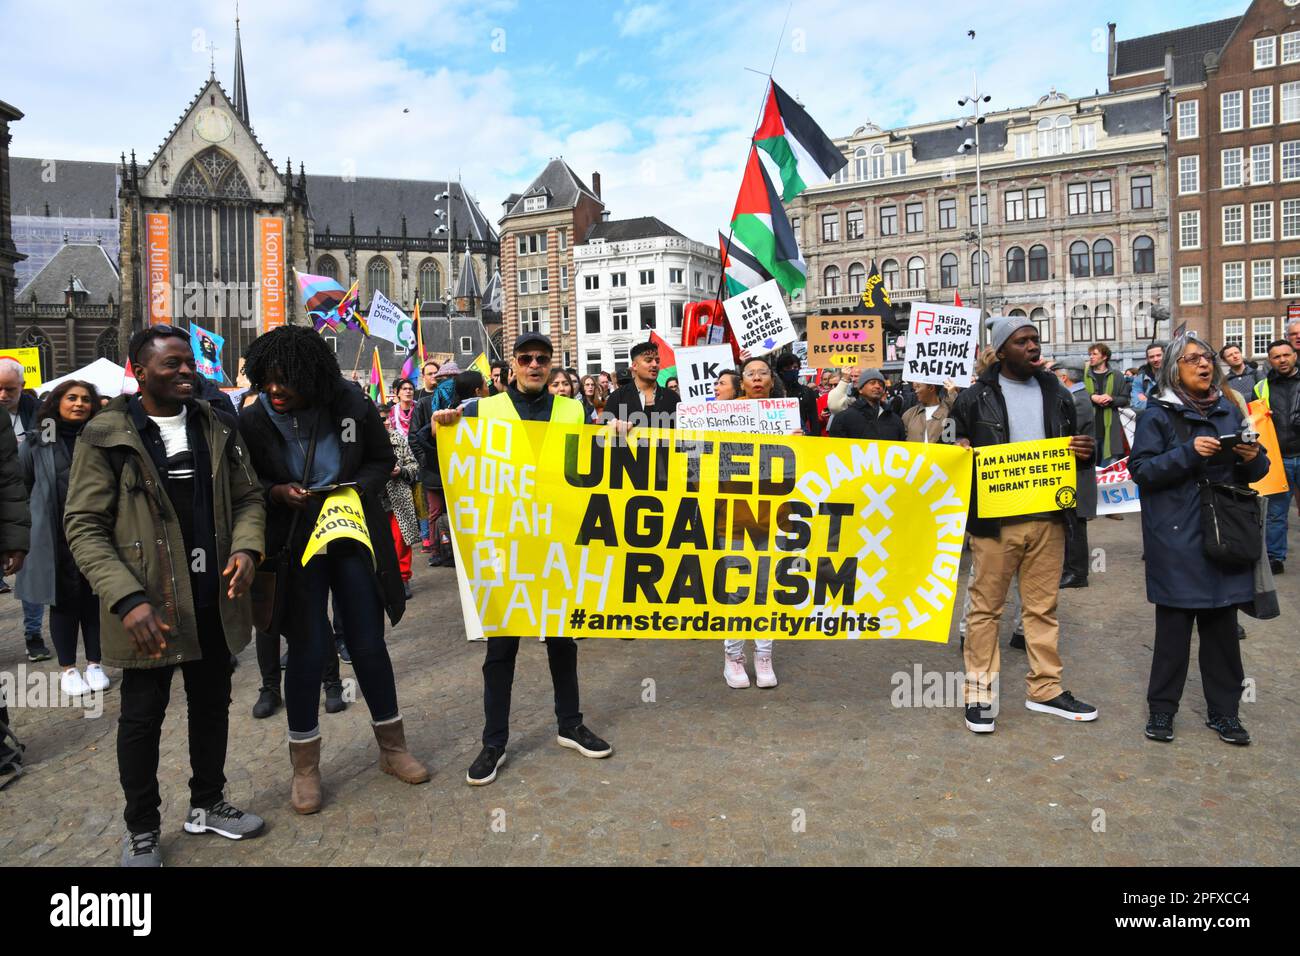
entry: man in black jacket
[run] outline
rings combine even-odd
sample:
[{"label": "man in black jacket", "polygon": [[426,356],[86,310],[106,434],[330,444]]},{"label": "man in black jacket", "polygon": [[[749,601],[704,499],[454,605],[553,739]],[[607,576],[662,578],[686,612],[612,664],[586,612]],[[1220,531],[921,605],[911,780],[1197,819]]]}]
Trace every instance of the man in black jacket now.
[{"label": "man in black jacket", "polygon": [[[878,370],[869,369],[862,373],[858,383],[859,399],[834,416],[827,434],[831,437],[902,442],[906,440],[906,431],[900,418],[884,404],[885,378]],[[844,376],[850,383],[855,381],[856,369],[845,369]]]},{"label": "man in black jacket", "polygon": [[675,414],[680,398],[677,392],[657,384],[659,368],[659,355],[657,345],[648,341],[632,347],[630,354],[632,381],[616,389],[608,397],[604,411],[605,420],[616,420],[642,427],[675,428]]},{"label": "man in black jacket", "polygon": [[[21,363],[10,357],[1,357],[0,362],[0,407],[9,413],[11,425],[6,426],[9,432],[15,436],[18,446],[23,443],[27,432],[33,427],[35,414],[40,403],[37,397],[25,388],[25,373]],[[34,602],[22,601],[25,639],[29,662],[38,662],[47,660],[51,657],[42,637],[45,607]],[[0,593],[7,593],[12,589],[0,576]]]},{"label": "man in black jacket", "polygon": [[[30,526],[31,522],[26,490],[19,465],[17,443],[8,411],[0,405],[0,563],[5,574],[15,574],[21,569],[30,546]],[[9,725],[9,716],[4,700],[0,698],[0,776],[16,773],[22,759],[19,750],[9,746],[4,734]]]},{"label": "man in black jacket", "polygon": [[1269,344],[1268,357],[1271,368],[1266,378],[1255,385],[1255,396],[1269,408],[1276,431],[1283,468],[1289,484],[1289,491],[1269,496],[1266,531],[1268,556],[1273,574],[1284,574],[1287,551],[1287,535],[1290,506],[1300,485],[1300,371],[1297,367],[1297,351],[1285,340],[1277,340]]},{"label": "man in black jacket", "polygon": [[[966,675],[966,726],[974,733],[994,732],[994,683],[999,672],[998,631],[1010,581],[1019,574],[1028,662],[1026,708],[1078,721],[1094,721],[1098,711],[1062,689],[1057,607],[1066,540],[1075,522],[1073,511],[1040,513],[999,519],[979,519],[977,485],[973,484],[968,525],[974,569],[964,658]],[[1052,374],[1039,367],[1041,354],[1037,324],[1024,317],[1008,317],[997,320],[992,327],[991,344],[996,360],[974,384],[958,396],[951,413],[958,445],[976,448],[1015,442],[1071,437],[1070,448],[1080,463],[1092,465],[1096,448],[1093,437],[1079,434],[1074,401]]]}]

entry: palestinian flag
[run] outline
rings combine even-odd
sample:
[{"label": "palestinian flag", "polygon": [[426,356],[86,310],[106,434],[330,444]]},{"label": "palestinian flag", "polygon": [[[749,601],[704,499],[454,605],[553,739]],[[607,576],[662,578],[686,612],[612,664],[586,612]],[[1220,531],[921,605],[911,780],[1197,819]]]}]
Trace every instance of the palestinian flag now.
[{"label": "palestinian flag", "polygon": [[734,236],[778,283],[789,296],[806,286],[806,268],[795,236],[780,200],[759,158],[757,149],[752,147],[731,222]]},{"label": "palestinian flag", "polygon": [[729,298],[755,287],[773,278],[756,258],[736,237],[732,236],[730,242],[719,232],[720,251],[724,265],[724,283],[725,297]]},{"label": "palestinian flag", "polygon": [[754,136],[755,145],[769,154],[779,168],[783,187],[782,199],[788,203],[807,188],[827,182],[848,164],[848,160],[796,101],[771,80],[762,120]]},{"label": "palestinian flag", "polygon": [[660,387],[664,386],[669,379],[677,377],[677,371],[675,353],[669,343],[652,330],[649,341],[657,347],[659,359],[659,370],[656,381]]}]

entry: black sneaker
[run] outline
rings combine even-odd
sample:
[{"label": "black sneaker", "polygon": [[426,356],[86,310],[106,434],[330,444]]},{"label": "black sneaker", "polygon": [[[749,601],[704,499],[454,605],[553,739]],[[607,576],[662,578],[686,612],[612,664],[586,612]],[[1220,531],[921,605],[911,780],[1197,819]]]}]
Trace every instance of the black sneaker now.
[{"label": "black sneaker", "polygon": [[1238,641],[1243,641],[1247,638],[1247,633],[1242,625],[1238,624],[1236,628],[1236,633]]},{"label": "black sneaker", "polygon": [[412,589],[409,581],[403,581],[404,598],[409,601],[412,597]]},{"label": "black sneaker", "polygon": [[480,786],[492,783],[495,779],[499,768],[504,761],[505,748],[485,745],[467,772],[466,779],[467,783],[472,786]]},{"label": "black sneaker", "polygon": [[582,724],[570,730],[560,730],[557,737],[557,743],[564,747],[577,750],[582,755],[593,758],[604,758],[610,756],[613,751],[612,746],[597,736]]},{"label": "black sneaker", "polygon": [[351,657],[345,642],[341,639],[336,638],[335,642],[336,652],[339,658],[343,663],[351,665],[352,661]]},{"label": "black sneaker", "polygon": [[1097,708],[1076,699],[1069,691],[1063,691],[1060,695],[1046,702],[1038,702],[1026,699],[1025,705],[1028,710],[1052,714],[1076,721],[1091,721],[1097,719],[1098,713]]},{"label": "black sneaker", "polygon": [[442,567],[445,563],[442,555],[435,550],[428,559],[428,567]]},{"label": "black sneaker", "polygon": [[1159,712],[1151,712],[1145,730],[1145,735],[1148,739],[1165,742],[1173,741],[1174,737],[1174,714]]},{"label": "black sneaker", "polygon": [[995,729],[995,720],[991,717],[985,716],[985,712],[991,710],[991,706],[987,704],[968,704],[965,708],[965,720],[967,728],[974,733],[993,733]]},{"label": "black sneaker", "polygon": [[51,659],[51,655],[39,634],[26,636],[26,648],[29,662],[35,663],[45,661]]},{"label": "black sneaker", "polygon": [[282,699],[278,690],[271,688],[262,688],[259,693],[259,697],[252,710],[252,716],[257,719],[267,718],[275,714],[282,705]]},{"label": "black sneaker", "polygon": [[1010,648],[1022,650],[1026,650],[1025,635],[1021,632],[1017,631],[1012,633],[1009,643]]},{"label": "black sneaker", "polygon": [[325,710],[327,714],[333,714],[341,712],[346,709],[347,705],[342,696],[342,683],[325,684]]},{"label": "black sneaker", "polygon": [[6,594],[11,592],[12,588],[7,582],[0,578],[0,594]]},{"label": "black sneaker", "polygon": [[1270,570],[1273,575],[1281,575],[1285,573],[1285,566],[1283,560],[1270,559]]},{"label": "black sneaker", "polygon": [[1245,746],[1251,743],[1250,735],[1240,722],[1237,717],[1211,713],[1206,722],[1206,726],[1217,732],[1221,740],[1231,744]]}]

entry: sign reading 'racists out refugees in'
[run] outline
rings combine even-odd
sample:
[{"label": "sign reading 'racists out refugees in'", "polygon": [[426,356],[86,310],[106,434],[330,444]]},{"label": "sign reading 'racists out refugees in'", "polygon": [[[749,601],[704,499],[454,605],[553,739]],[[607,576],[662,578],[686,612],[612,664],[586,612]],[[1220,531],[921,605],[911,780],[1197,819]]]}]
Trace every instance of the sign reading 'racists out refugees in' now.
[{"label": "sign reading 'racists out refugees in'", "polygon": [[736,365],[730,345],[726,344],[676,348],[675,357],[680,396],[683,402],[700,402],[713,398],[715,385],[721,372],[732,368]]},{"label": "sign reading 'racists out refugees in'", "polygon": [[812,368],[854,368],[865,369],[880,368],[884,361],[883,338],[880,316],[875,315],[846,314],[842,315],[812,315],[808,320],[807,365]]},{"label": "sign reading 'racists out refugees in'", "polygon": [[978,484],[978,513],[980,518],[996,518],[1029,515],[1074,508],[1077,500],[1076,479],[1076,457],[1069,447],[1069,437],[989,446],[977,449],[975,462]]},{"label": "sign reading 'racists out refugees in'", "polygon": [[723,306],[740,351],[756,356],[769,354],[797,340],[798,336],[781,295],[781,290],[775,280],[770,280],[754,288],[725,300]]},{"label": "sign reading 'racists out refugees in'", "polygon": [[908,381],[943,385],[948,380],[963,384],[968,383],[973,375],[978,334],[979,309],[916,302],[912,307],[902,379]]},{"label": "sign reading 'racists out refugees in'", "polygon": [[590,426],[468,418],[439,432],[438,450],[453,536],[475,620],[466,622],[467,634],[687,639],[745,635],[786,639],[895,638],[945,642],[949,631],[968,510],[972,454],[962,447],[648,429],[634,431],[630,441]]}]

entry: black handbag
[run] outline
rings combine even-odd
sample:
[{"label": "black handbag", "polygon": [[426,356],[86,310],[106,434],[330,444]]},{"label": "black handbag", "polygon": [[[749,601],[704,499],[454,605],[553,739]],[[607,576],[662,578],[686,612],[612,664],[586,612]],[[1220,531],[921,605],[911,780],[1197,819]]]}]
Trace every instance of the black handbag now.
[{"label": "black handbag", "polygon": [[1251,566],[1260,559],[1263,530],[1263,513],[1259,503],[1259,494],[1253,489],[1202,480],[1198,485],[1200,492],[1201,525],[1204,553],[1211,561],[1225,566],[1241,568]]},{"label": "black handbag", "polygon": [[[257,567],[250,591],[252,604],[252,619],[256,630],[275,636],[280,636],[288,595],[292,556],[291,547],[302,512],[295,511],[283,546],[277,554],[265,557]],[[307,486],[311,472],[317,440],[317,429],[313,429],[313,433],[307,450],[302,485]]]}]

